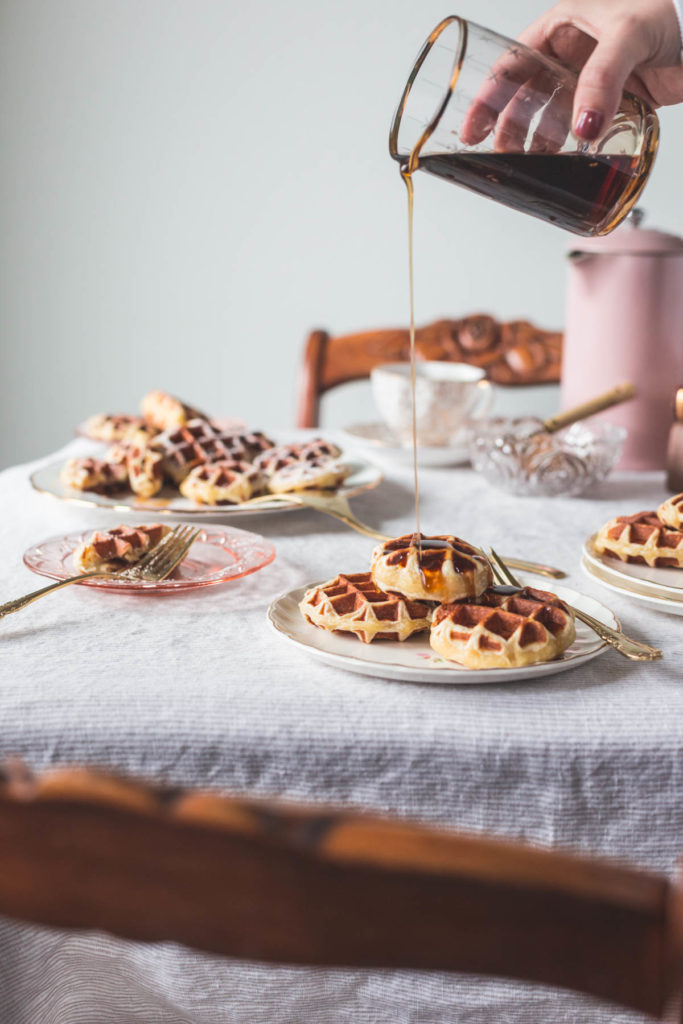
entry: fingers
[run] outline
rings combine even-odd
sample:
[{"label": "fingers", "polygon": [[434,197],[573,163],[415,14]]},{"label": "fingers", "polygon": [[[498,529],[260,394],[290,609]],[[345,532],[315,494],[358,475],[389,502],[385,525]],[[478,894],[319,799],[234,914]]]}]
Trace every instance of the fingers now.
[{"label": "fingers", "polygon": [[[571,122],[571,94],[569,89],[560,85],[554,75],[543,68],[521,87],[499,116],[495,131],[494,148],[500,152],[519,152],[528,149],[535,152],[556,152],[561,148],[568,133]],[[540,116],[535,119],[540,110]]]},{"label": "fingers", "polygon": [[560,151],[564,145],[571,128],[572,118],[572,92],[567,88],[559,88],[545,108],[534,131],[530,146],[530,151],[534,152],[555,153]]},{"label": "fingers", "polygon": [[538,70],[539,60],[535,55],[520,47],[505,52],[493,65],[489,73],[479,88],[464,117],[461,129],[461,140],[466,145],[476,145],[483,141],[496,124],[500,112],[504,110],[521,87]]},{"label": "fingers", "polygon": [[600,137],[612,120],[618,108],[626,79],[643,57],[642,34],[633,31],[632,26],[629,30],[625,28],[601,38],[581,71],[575,93],[573,111],[573,122],[575,134],[586,141],[593,141]]},{"label": "fingers", "polygon": [[[625,84],[636,68],[651,58],[652,42],[647,27],[638,14],[612,15],[610,23],[594,29],[584,18],[568,16],[563,4],[559,4],[525,31],[519,38],[520,46],[513,46],[496,61],[487,77],[478,88],[461,125],[461,142],[466,146],[479,145],[493,131],[493,147],[499,151],[519,151],[529,147],[535,151],[553,152],[561,148],[572,125],[575,135],[586,141],[595,141],[604,133],[616,114]],[[573,109],[568,84],[557,80],[554,93],[544,89],[543,55],[558,58],[565,64],[581,68],[574,96]],[[526,136],[530,127],[533,134],[530,141]]]}]

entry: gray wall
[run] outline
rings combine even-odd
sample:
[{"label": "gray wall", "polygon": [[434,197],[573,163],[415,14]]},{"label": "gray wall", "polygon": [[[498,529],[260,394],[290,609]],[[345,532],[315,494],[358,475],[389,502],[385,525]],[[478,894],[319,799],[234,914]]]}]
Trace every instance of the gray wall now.
[{"label": "gray wall", "polygon": [[[293,423],[296,373],[307,329],[322,324],[335,332],[407,322],[405,195],[386,146],[390,118],[417,49],[430,28],[453,9],[436,0],[346,0],[342,5],[299,0],[0,0],[0,374],[0,466],[46,453],[69,439],[73,425],[95,410],[134,410],[146,389],[159,386],[217,414],[241,416],[257,427],[272,428]],[[527,316],[546,326],[562,325],[567,235],[427,177],[416,185],[417,321],[485,309],[504,317]],[[655,225],[683,232],[680,192],[683,111],[664,112],[661,154],[643,203]],[[544,8],[541,0],[460,0],[457,12],[513,35]],[[363,418],[365,396],[342,394],[327,404],[327,423]]]}]

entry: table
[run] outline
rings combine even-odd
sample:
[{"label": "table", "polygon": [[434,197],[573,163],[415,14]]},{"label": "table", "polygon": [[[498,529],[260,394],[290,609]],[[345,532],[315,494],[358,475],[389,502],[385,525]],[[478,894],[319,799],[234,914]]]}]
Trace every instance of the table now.
[{"label": "table", "polygon": [[[465,467],[421,471],[424,532],[451,531],[475,543],[491,544],[503,553],[549,562],[570,571],[570,584],[611,606],[630,634],[664,648],[665,660],[652,664],[630,663],[611,650],[577,669],[530,684],[442,687],[373,680],[322,665],[272,633],[264,612],[271,598],[293,586],[368,567],[373,541],[309,510],[237,520],[234,524],[272,538],[279,552],[273,565],[236,583],[171,597],[126,597],[73,586],[0,623],[3,671],[0,692],[0,756],[19,755],[38,771],[59,763],[91,763],[168,783],[362,807],[465,830],[522,838],[545,845],[594,852],[669,873],[683,850],[683,631],[680,617],[650,611],[582,576],[578,556],[583,539],[613,515],[656,506],[666,495],[663,474],[616,474],[588,495],[572,499],[518,499],[495,490]],[[6,921],[0,925],[0,1020],[20,1024],[106,1024],[285,1024],[416,1024],[518,1022],[638,1021],[569,994],[493,981],[408,972],[325,971],[227,962],[168,944],[146,947],[97,935],[74,936]],[[110,514],[68,505],[32,492],[27,475],[38,463],[0,473],[0,545],[5,599],[41,585],[21,563],[22,550],[46,536],[113,523]],[[414,528],[412,471],[392,468],[379,488],[353,500],[358,516],[387,533],[398,534]],[[82,450],[76,441],[51,459]]]}]

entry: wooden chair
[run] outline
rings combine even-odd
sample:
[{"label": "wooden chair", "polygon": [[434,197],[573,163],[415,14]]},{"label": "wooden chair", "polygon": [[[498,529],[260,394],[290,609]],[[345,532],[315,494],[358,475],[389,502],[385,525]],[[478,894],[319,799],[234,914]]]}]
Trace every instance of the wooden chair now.
[{"label": "wooden chair", "polygon": [[[554,383],[560,380],[562,333],[540,329],[527,321],[500,322],[485,313],[456,320],[440,320],[416,330],[416,354],[418,359],[466,362],[484,368],[490,381],[503,386]],[[314,330],[307,339],[301,375],[297,421],[298,427],[315,427],[319,425],[320,398],[324,393],[343,383],[368,377],[374,367],[383,363],[410,360],[410,342],[408,329],[390,329],[333,337],[323,330]]]},{"label": "wooden chair", "polygon": [[584,992],[658,1018],[678,995],[681,983],[681,889],[662,877],[594,860],[484,838],[451,834],[406,823],[330,809],[306,809],[257,801],[231,799],[212,793],[155,788],[86,770],[59,770],[35,779],[22,766],[3,769],[0,778],[0,914],[63,928],[99,929],[140,941],[174,940],[198,949],[240,958],[282,963],[465,971],[528,980]]}]

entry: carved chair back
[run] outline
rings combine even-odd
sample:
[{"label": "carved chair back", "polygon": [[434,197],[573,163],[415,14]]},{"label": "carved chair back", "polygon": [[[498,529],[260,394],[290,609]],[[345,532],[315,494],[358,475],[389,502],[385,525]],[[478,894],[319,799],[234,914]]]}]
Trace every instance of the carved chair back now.
[{"label": "carved chair back", "polygon": [[[540,329],[527,321],[501,322],[488,315],[478,314],[455,320],[440,320],[416,330],[416,355],[418,359],[466,362],[483,368],[491,381],[503,386],[554,383],[560,380],[562,333]],[[410,339],[408,329],[388,329],[333,337],[323,330],[314,330],[307,339],[301,373],[297,422],[298,427],[315,427],[319,425],[320,401],[323,394],[340,384],[368,377],[373,368],[384,363],[406,361],[410,359]]]}]

